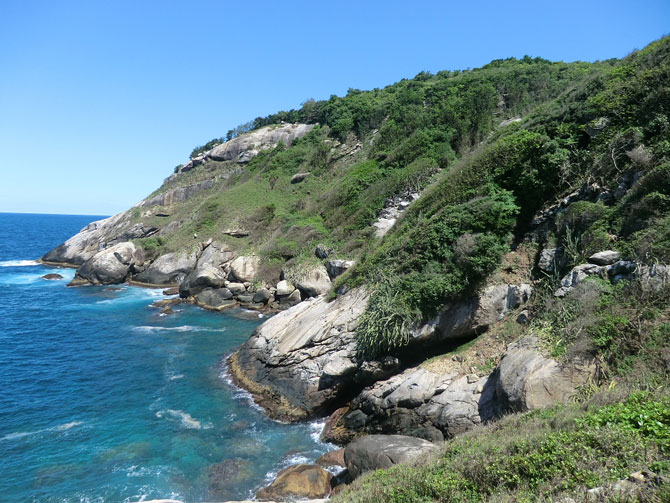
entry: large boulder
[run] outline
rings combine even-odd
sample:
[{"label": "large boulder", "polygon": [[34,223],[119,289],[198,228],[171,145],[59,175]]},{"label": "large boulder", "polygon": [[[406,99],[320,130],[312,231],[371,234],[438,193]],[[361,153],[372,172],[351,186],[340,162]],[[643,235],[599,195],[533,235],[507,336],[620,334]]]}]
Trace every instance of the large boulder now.
[{"label": "large boulder", "polygon": [[197,183],[181,187],[177,187],[170,189],[155,196],[142,201],[136,206],[143,207],[156,205],[161,206],[169,206],[176,203],[184,201],[205,190],[213,188],[217,180],[213,179],[208,179]]},{"label": "large boulder", "polygon": [[108,248],[104,249],[85,262],[78,270],[71,284],[76,285],[89,283],[93,285],[122,283],[127,280],[136,267],[143,265],[144,261],[144,255],[143,250],[131,242],[123,242]]},{"label": "large boulder", "polygon": [[127,217],[126,213],[121,213],[114,216],[101,220],[90,223],[77,234],[43,256],[40,260],[46,263],[54,264],[81,265],[91,258],[103,248],[110,235],[114,233],[118,227],[123,225]]},{"label": "large boulder", "polygon": [[257,499],[260,501],[277,500],[281,501],[292,500],[298,498],[323,498],[329,495],[332,489],[331,482],[334,476],[319,466],[307,464],[299,464],[287,468],[281,471],[270,485],[260,490],[257,494]]},{"label": "large boulder", "polygon": [[495,390],[495,378],[487,375],[481,376],[456,372],[435,372],[419,367],[414,367],[383,381],[378,382],[362,391],[351,403],[349,407],[336,421],[334,429],[338,435],[329,439],[341,443],[349,441],[363,433],[395,433],[423,438],[432,441],[441,441],[468,430],[494,416],[493,402]]},{"label": "large boulder", "polygon": [[594,358],[586,354],[561,363],[553,359],[543,356],[540,342],[537,338],[530,336],[511,344],[499,365],[496,398],[501,409],[511,411],[526,411],[564,402],[574,394],[579,386],[585,385],[596,377],[597,366]]},{"label": "large boulder", "polygon": [[199,255],[194,269],[189,273],[186,276],[179,286],[180,292],[180,296],[185,298],[199,293],[206,288],[218,288],[223,286],[227,279],[225,268],[234,257],[234,253],[227,248],[226,246],[216,242],[208,242],[203,245],[203,248]]},{"label": "large boulder", "polygon": [[261,151],[275,147],[281,142],[288,147],[298,138],[303,137],[313,129],[314,125],[306,124],[286,124],[278,126],[271,126],[263,127],[245,134],[243,134],[231,140],[216,146],[206,154],[207,158],[217,161],[233,161],[241,163],[247,163]]},{"label": "large boulder", "polygon": [[327,293],[331,287],[331,281],[327,270],[322,264],[311,269],[298,280],[296,282],[296,286],[300,291],[304,297],[315,297]]},{"label": "large boulder", "polygon": [[231,373],[238,383],[253,393],[258,402],[275,418],[296,420],[314,415],[326,409],[339,399],[353,385],[358,366],[356,351],[355,330],[360,316],[366,308],[369,296],[366,290],[357,288],[331,302],[322,297],[305,301],[274,316],[259,327],[239,350],[229,360]]},{"label": "large boulder", "polygon": [[195,253],[169,253],[160,256],[151,263],[147,269],[133,276],[133,280],[137,282],[154,285],[179,285],[185,278],[196,266],[197,258]]},{"label": "large boulder", "polygon": [[196,295],[196,303],[202,307],[210,309],[222,309],[236,305],[236,303],[233,299],[233,294],[228,288],[219,288],[215,289],[211,288],[205,288],[203,291]]},{"label": "large boulder", "polygon": [[253,255],[248,256],[239,256],[230,262],[230,270],[233,277],[241,282],[251,282],[255,277],[258,270],[260,261],[258,256]]},{"label": "large boulder", "polygon": [[437,451],[437,445],[422,439],[399,435],[369,435],[360,438],[349,444],[345,449],[344,457],[348,472],[353,479],[366,472],[381,469],[387,469],[397,464],[409,462],[417,458],[429,456]]},{"label": "large boulder", "polygon": [[508,284],[492,285],[477,294],[469,298],[453,301],[446,304],[435,319],[414,331],[412,342],[434,344],[441,341],[466,337],[486,331],[491,324],[501,320],[511,311],[527,302],[533,290],[529,284],[522,283],[518,285]]},{"label": "large boulder", "polygon": [[325,263],[325,266],[331,280],[333,280],[345,272],[350,268],[354,266],[355,262],[353,261],[349,261],[336,259],[334,260],[330,260]]}]

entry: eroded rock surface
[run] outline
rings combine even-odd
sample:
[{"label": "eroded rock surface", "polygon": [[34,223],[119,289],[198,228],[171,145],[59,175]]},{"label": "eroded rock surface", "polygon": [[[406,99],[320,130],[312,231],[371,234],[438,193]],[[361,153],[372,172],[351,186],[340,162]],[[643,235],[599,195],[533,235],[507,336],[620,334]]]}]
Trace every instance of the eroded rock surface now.
[{"label": "eroded rock surface", "polygon": [[70,285],[77,285],[89,283],[94,285],[103,284],[116,284],[125,282],[138,266],[142,266],[144,262],[144,255],[143,250],[131,242],[124,242],[102,250],[84,263],[78,270]]},{"label": "eroded rock surface", "polygon": [[133,281],[154,285],[177,285],[182,282],[185,278],[196,266],[197,258],[195,253],[169,253],[160,256],[150,264],[148,268],[133,277]]},{"label": "eroded rock surface", "polygon": [[278,500],[283,501],[290,499],[303,498],[322,498],[328,496],[331,491],[331,482],[334,476],[319,466],[307,464],[299,464],[287,468],[281,471],[270,485],[260,490],[257,494],[258,501]]},{"label": "eroded rock surface", "polygon": [[360,316],[366,307],[369,297],[366,290],[360,288],[351,291],[329,303],[324,297],[308,300],[278,314],[259,327],[250,338],[229,361],[232,375],[244,387],[253,393],[260,404],[266,408],[272,417],[288,419],[298,419],[313,415],[335,402],[351,387],[359,367],[356,358],[355,330]]},{"label": "eroded rock surface", "polygon": [[278,126],[267,126],[237,137],[231,140],[217,146],[207,153],[205,157],[217,161],[233,161],[241,163],[247,163],[261,151],[266,149],[273,148],[282,141],[288,148],[297,138],[303,137],[313,129],[315,125],[307,124],[286,124]]}]

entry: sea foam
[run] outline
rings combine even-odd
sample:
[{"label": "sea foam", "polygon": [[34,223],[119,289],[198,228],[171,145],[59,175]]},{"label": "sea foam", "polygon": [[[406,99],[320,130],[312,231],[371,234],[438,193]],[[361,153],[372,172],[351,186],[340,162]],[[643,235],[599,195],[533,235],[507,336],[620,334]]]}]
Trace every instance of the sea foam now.
[{"label": "sea foam", "polygon": [[42,264],[34,260],[10,260],[6,261],[0,261],[0,267],[18,267],[37,266]]}]

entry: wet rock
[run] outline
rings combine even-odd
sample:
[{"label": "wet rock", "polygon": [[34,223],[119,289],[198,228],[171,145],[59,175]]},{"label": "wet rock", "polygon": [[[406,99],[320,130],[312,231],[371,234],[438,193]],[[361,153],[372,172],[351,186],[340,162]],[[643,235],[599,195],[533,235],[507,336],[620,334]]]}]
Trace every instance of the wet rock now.
[{"label": "wet rock", "polygon": [[257,499],[261,501],[276,500],[284,501],[288,499],[303,498],[323,498],[329,495],[331,491],[331,482],[333,475],[317,465],[301,464],[289,467],[281,471],[273,482],[267,487],[260,490],[257,494]]},{"label": "wet rock", "polygon": [[381,469],[386,469],[397,464],[409,462],[414,459],[431,455],[437,451],[437,446],[427,441],[418,438],[399,435],[370,435],[357,439],[345,448],[344,457],[348,472],[353,479],[366,472]]},{"label": "wet rock", "polygon": [[254,475],[252,466],[250,461],[242,458],[230,458],[211,466],[208,471],[209,486],[212,496],[219,498],[225,498],[231,495],[236,487],[252,479]]},{"label": "wet rock", "polygon": [[42,279],[49,280],[60,280],[65,278],[61,275],[57,273],[51,273],[41,276]]}]

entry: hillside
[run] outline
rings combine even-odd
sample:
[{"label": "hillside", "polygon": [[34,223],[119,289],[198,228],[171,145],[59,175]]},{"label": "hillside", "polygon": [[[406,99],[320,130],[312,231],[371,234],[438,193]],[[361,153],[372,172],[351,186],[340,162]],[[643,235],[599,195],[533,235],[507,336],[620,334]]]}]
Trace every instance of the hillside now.
[{"label": "hillside", "polygon": [[[481,68],[460,72],[423,73],[384,88],[304,103],[300,109],[258,118],[199,148],[151,195],[126,212],[92,225],[42,258],[43,262],[79,266],[73,285],[124,282],[178,286],[181,297],[213,310],[240,305],[281,312],[262,325],[228,362],[233,375],[273,417],[290,420],[330,414],[325,438],[345,444],[365,434],[401,434],[444,443],[429,465],[393,468],[364,477],[334,498],[341,501],[527,501],[615,497],[609,485],[636,472],[647,473],[629,488],[631,501],[661,501],[669,495],[670,413],[667,390],[670,355],[670,42],[668,36],[622,59],[593,63],[556,63],[538,58],[496,60]],[[598,496],[585,491],[603,485]]]}]

